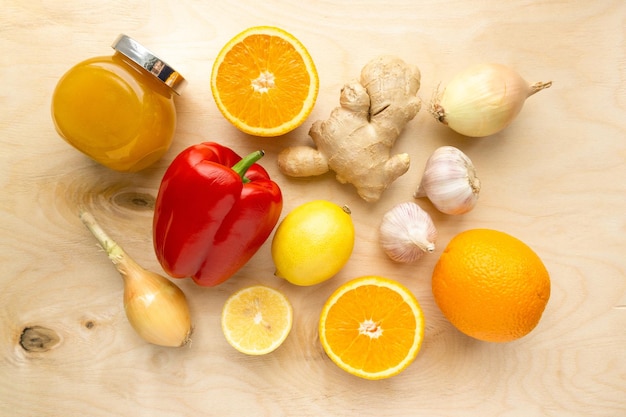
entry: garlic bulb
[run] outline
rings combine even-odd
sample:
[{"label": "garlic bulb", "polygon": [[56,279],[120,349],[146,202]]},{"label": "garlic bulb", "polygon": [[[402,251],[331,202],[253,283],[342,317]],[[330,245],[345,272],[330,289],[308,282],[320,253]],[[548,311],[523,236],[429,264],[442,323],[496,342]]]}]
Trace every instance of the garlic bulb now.
[{"label": "garlic bulb", "polygon": [[427,252],[432,253],[435,249],[435,243],[437,236],[437,231],[431,217],[418,204],[411,202],[406,202],[397,205],[384,214],[380,227],[380,242],[386,254],[393,260],[397,262],[406,263],[414,262],[419,259]]},{"label": "garlic bulb", "polygon": [[478,199],[481,184],[471,160],[460,150],[451,146],[444,146],[435,150],[426,163],[425,169],[419,186],[414,195],[415,198],[427,197],[438,210],[447,214],[456,215],[465,213],[473,209]]},{"label": "garlic bulb", "polygon": [[472,137],[483,137],[497,133],[509,125],[522,109],[526,99],[535,93],[551,86],[552,82],[540,82],[530,85],[514,70],[501,64],[480,64],[469,68],[455,76],[440,95],[436,93],[430,108],[431,114],[438,120],[460,134]]}]

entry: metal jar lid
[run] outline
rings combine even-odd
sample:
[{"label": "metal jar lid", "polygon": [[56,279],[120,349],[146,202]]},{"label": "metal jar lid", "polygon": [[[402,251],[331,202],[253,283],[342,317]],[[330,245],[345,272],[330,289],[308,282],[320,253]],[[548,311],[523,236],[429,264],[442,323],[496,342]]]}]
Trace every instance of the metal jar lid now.
[{"label": "metal jar lid", "polygon": [[183,76],[136,41],[126,35],[121,33],[111,47],[127,57],[171,88],[176,94],[180,95],[187,83]]}]

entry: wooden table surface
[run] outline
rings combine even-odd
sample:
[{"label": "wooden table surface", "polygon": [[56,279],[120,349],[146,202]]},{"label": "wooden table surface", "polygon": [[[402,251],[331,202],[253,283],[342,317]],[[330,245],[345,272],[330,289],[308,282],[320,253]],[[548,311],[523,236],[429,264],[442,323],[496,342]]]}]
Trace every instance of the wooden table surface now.
[{"label": "wooden table surface", "polygon": [[[433,1],[217,1],[2,1],[0,5],[1,88],[0,95],[0,260],[0,416],[409,416],[626,416],[626,4],[622,1]],[[284,215],[296,206],[317,198],[350,205],[356,228],[356,249],[347,265],[334,279],[313,287],[297,288],[274,276],[268,241],[236,276],[216,288],[199,288],[188,280],[177,281],[188,296],[195,326],[192,346],[176,349],[148,345],[133,332],[123,312],[121,279],[77,217],[77,206],[86,204],[114,238],[143,266],[161,272],[151,244],[152,203],[167,164],[185,147],[206,140],[221,142],[244,154],[262,147],[268,155],[261,162],[284,190]],[[362,202],[351,186],[340,185],[331,174],[304,180],[288,179],[277,170],[276,153],[291,144],[309,144],[308,130],[313,121],[326,118],[336,104],[341,86],[358,75],[363,64],[381,54],[393,54],[419,66],[423,75],[420,96],[427,103],[436,87],[470,64],[495,60],[513,67],[529,81],[553,81],[553,86],[529,99],[517,120],[502,133],[483,139],[466,139],[435,122],[424,107],[399,138],[394,150],[411,154],[411,168],[374,204]],[[139,174],[117,173],[95,164],[58,137],[50,119],[50,96],[60,76],[75,63],[90,57],[111,54],[110,45],[120,32],[130,35],[165,59],[189,80],[188,89],[176,100],[179,117],[174,145],[160,162]],[[525,338],[506,344],[481,343],[458,332],[443,317],[432,298],[429,276],[446,243],[457,233],[477,226],[502,230],[524,240],[541,256],[552,277],[552,295],[539,326]],[[311,118],[290,135],[272,139],[253,138],[237,131],[218,113],[210,91],[209,75],[218,50],[235,34],[253,25],[275,25],[292,32],[307,46],[318,68],[321,88]],[[415,362],[401,375],[382,381],[365,381],[341,371],[325,356],[317,338],[317,322],[323,302],[343,281],[366,274],[379,274],[403,282],[417,296],[426,316],[425,342]],[[378,245],[377,228],[383,213],[399,202],[411,201],[428,155],[442,144],[460,147],[473,161],[484,186],[476,209],[463,216],[439,215],[427,201],[419,202],[433,217],[440,233],[436,252],[411,266],[390,262]],[[283,346],[265,357],[246,357],[228,346],[218,320],[224,300],[237,289],[257,282],[282,290],[294,305],[294,328]],[[19,342],[26,328],[39,329],[42,343],[23,347]]]}]

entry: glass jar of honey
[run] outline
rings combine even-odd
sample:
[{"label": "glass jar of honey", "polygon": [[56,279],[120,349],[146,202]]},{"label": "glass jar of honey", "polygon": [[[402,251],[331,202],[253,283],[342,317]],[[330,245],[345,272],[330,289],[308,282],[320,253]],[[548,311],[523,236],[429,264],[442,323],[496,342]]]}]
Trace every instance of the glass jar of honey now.
[{"label": "glass jar of honey", "polygon": [[52,99],[52,116],[56,130],[67,142],[97,162],[114,170],[126,172],[135,172],[150,166],[162,157],[171,145],[176,127],[176,111],[173,97],[180,94],[186,83],[185,79],[171,67],[127,35],[120,35],[112,46],[115,52],[112,56],[95,57],[78,63],[63,75],[55,88]]}]

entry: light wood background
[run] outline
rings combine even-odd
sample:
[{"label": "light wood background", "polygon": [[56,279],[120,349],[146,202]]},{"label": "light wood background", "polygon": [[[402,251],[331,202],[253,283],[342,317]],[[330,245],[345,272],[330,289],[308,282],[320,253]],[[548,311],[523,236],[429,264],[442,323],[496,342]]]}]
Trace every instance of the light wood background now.
[{"label": "light wood background", "polygon": [[[1,0],[0,5],[0,187],[0,415],[5,416],[483,416],[626,416],[626,4],[622,1],[455,0],[309,1],[35,1]],[[147,345],[131,329],[122,310],[122,280],[77,217],[77,206],[85,203],[113,237],[145,267],[161,272],[151,243],[151,205],[167,164],[185,147],[206,140],[221,142],[244,154],[262,147],[268,155],[261,161],[284,190],[284,215],[298,205],[318,197],[351,206],[357,233],[355,252],[346,267],[332,281],[300,289],[274,277],[268,242],[236,276],[217,288],[198,288],[188,280],[177,281],[188,296],[196,328],[192,345],[181,350]],[[411,167],[375,205],[362,202],[351,187],[338,184],[331,175],[305,180],[287,179],[276,170],[276,154],[287,145],[309,143],[308,130],[314,120],[325,118],[336,104],[342,84],[357,76],[367,60],[389,52],[419,66],[422,72],[421,98],[427,103],[436,87],[470,64],[492,60],[515,67],[528,81],[553,81],[553,87],[530,98],[516,122],[500,134],[484,139],[466,139],[437,124],[423,108],[399,139],[395,150],[411,154]],[[52,90],[60,76],[73,64],[93,56],[111,54],[110,45],[119,33],[131,35],[171,64],[189,80],[189,87],[177,101],[179,120],[175,142],[162,162],[138,174],[118,174],[95,164],[61,140],[53,129],[49,109]],[[507,345],[478,342],[459,333],[444,319],[432,299],[429,274],[447,242],[461,230],[484,226],[505,231],[525,241],[542,257],[552,276],[552,296],[540,324],[530,335]],[[318,101],[309,121],[285,138],[259,139],[237,132],[216,110],[208,81],[216,53],[232,36],[251,25],[277,25],[295,34],[308,48],[317,65],[321,81]],[[363,381],[340,370],[325,356],[317,339],[317,320],[324,301],[336,287],[350,278],[372,273],[399,280],[415,292],[428,320],[424,345],[415,362],[401,375],[384,381]],[[393,264],[378,247],[377,227],[384,212],[399,202],[411,201],[427,157],[438,145],[459,146],[474,162],[484,187],[476,210],[459,218],[438,214],[426,200],[419,203],[434,217],[440,236],[436,253],[412,265]],[[247,357],[231,349],[222,336],[218,318],[225,299],[236,289],[259,282],[285,291],[295,307],[295,324],[285,344],[266,357]],[[21,346],[23,338],[38,342]]]}]

